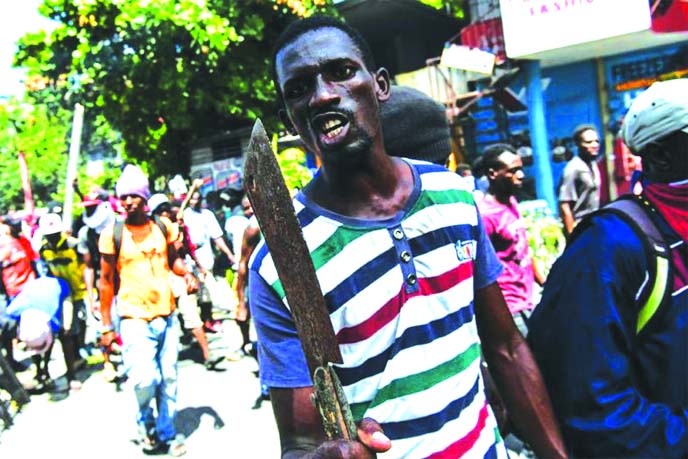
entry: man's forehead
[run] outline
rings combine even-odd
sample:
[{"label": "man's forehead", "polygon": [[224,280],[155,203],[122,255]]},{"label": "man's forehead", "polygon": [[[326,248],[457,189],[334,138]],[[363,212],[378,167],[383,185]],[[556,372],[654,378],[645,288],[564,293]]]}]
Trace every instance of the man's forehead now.
[{"label": "man's forehead", "polygon": [[316,64],[324,60],[345,59],[351,59],[363,61],[362,53],[351,37],[346,32],[334,27],[323,27],[303,33],[285,45],[276,55],[276,66],[279,72],[294,65],[300,65]]},{"label": "man's forehead", "polygon": [[513,163],[519,162],[521,160],[520,156],[516,153],[511,152],[507,150],[503,152],[498,156],[498,160],[504,164],[508,166]]}]

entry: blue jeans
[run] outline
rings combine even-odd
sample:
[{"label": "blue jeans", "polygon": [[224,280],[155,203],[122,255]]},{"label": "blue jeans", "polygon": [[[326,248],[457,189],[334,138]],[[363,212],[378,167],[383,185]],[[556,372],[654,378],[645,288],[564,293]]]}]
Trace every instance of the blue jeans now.
[{"label": "blue jeans", "polygon": [[[148,322],[143,320],[123,318],[120,324],[120,332],[123,343],[123,361],[129,382],[133,385],[138,404],[137,423],[140,429],[150,433],[154,428],[161,442],[168,442],[174,439],[176,434],[174,419],[176,415],[177,387],[177,365],[179,341],[179,326],[177,314],[174,313],[166,317],[158,317]],[[157,419],[154,415],[152,402],[155,401],[157,412]]]}]

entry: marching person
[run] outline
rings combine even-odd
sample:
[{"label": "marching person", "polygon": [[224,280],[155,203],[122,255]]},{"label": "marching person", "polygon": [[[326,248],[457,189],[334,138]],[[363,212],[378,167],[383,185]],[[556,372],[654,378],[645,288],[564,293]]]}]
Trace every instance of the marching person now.
[{"label": "marching person", "polygon": [[478,203],[481,218],[487,234],[504,268],[498,282],[515,323],[520,332],[526,337],[528,330],[528,321],[534,307],[533,298],[533,289],[536,282],[540,286],[544,284],[544,278],[537,269],[530,250],[525,222],[519,211],[515,194],[522,186],[524,176],[522,160],[514,147],[508,144],[499,143],[488,146],[483,152],[476,168],[480,170],[480,174],[488,177],[489,185],[487,193]]},{"label": "marching person", "polygon": [[372,458],[376,452],[388,451],[385,457],[508,457],[485,393],[480,368],[481,346],[518,429],[541,457],[565,457],[563,445],[540,374],[522,336],[515,327],[496,281],[502,268],[487,239],[470,192],[461,187],[459,176],[440,166],[386,155],[379,118],[380,105],[390,98],[390,82],[387,70],[375,68],[369,47],[356,31],[334,18],[315,16],[294,23],[278,38],[274,59],[275,84],[284,106],[279,115],[290,131],[299,134],[308,149],[316,154],[323,165],[313,181],[294,198],[295,208],[314,262],[344,361],[336,370],[357,421],[359,441],[326,441],[318,413],[312,402],[313,387],[291,313],[287,307],[269,251],[262,242],[254,251],[249,276],[249,301],[258,334],[261,380],[268,385],[281,441],[283,458]]},{"label": "marching person", "polygon": [[577,148],[577,155],[570,160],[564,169],[558,188],[559,209],[566,236],[572,233],[574,227],[583,217],[599,208],[601,179],[596,161],[599,155],[600,145],[599,135],[593,125],[581,125],[575,129],[572,136]]},{"label": "marching person", "polygon": [[101,253],[101,344],[108,348],[116,336],[111,313],[113,298],[117,294],[117,313],[120,317],[120,333],[123,344],[123,361],[129,381],[133,386],[138,406],[136,419],[143,448],[146,452],[164,452],[175,457],[186,454],[186,449],[183,437],[177,434],[175,426],[177,391],[177,363],[179,347],[179,325],[169,279],[170,270],[184,278],[189,290],[196,288],[195,278],[188,272],[175,247],[175,242],[178,238],[177,229],[168,219],[159,219],[161,227],[148,216],[146,205],[150,195],[148,178],[138,166],[127,165],[116,183],[116,193],[126,211],[126,220],[121,224],[116,223],[104,229],[99,237],[99,249]]}]

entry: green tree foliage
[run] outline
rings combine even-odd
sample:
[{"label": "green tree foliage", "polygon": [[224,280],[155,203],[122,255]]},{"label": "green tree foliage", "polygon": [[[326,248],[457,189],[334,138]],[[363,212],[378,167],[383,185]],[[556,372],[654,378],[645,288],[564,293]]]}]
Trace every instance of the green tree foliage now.
[{"label": "green tree foliage", "polygon": [[276,156],[278,164],[282,172],[287,188],[292,192],[303,188],[309,183],[312,178],[311,173],[305,165],[306,161],[305,153],[303,149],[295,147],[291,147],[281,151]]},{"label": "green tree foliage", "polygon": [[34,106],[11,99],[0,103],[0,184],[0,201],[3,211],[23,208],[24,196],[20,178],[18,153],[23,151],[28,166],[34,199],[38,207],[52,199],[52,195],[56,190],[55,184],[59,181],[64,182],[67,160],[67,148],[65,140],[69,126],[69,112],[62,110],[52,111],[45,105]]},{"label": "green tree foliage", "polygon": [[430,6],[436,9],[447,11],[451,15],[460,19],[466,18],[466,14],[467,0],[418,0],[424,4]]},{"label": "green tree foliage", "polygon": [[317,10],[332,12],[331,1],[232,0],[44,0],[39,12],[61,23],[49,36],[44,33],[26,34],[21,41],[14,63],[28,68],[31,75],[44,77],[63,94],[61,102],[67,106],[76,102],[83,104],[91,117],[121,133],[127,156],[137,161],[148,160],[156,173],[186,171],[188,145],[195,139],[249,124],[249,120],[260,116],[273,131],[277,124],[274,88],[270,76],[271,46],[288,21],[299,15],[308,15]]},{"label": "green tree foliage", "polygon": [[[63,201],[65,192],[68,155],[71,139],[72,111],[63,108],[50,97],[45,97],[41,102],[30,96],[21,102],[15,98],[0,101],[0,180],[3,185],[0,189],[0,214],[10,210],[23,208],[24,198],[19,170],[18,153],[23,152],[27,163],[34,201],[38,208],[52,200]],[[101,118],[84,125],[82,149],[89,148],[93,151],[99,148],[109,150],[118,146],[118,137]],[[96,186],[110,189],[119,174],[118,164],[106,160],[102,172],[98,174],[89,174],[86,168],[86,158],[82,156],[80,160],[78,178],[82,191],[87,192]],[[74,208],[74,214],[80,213],[80,208]],[[51,93],[42,90],[44,96]],[[90,146],[83,147],[90,141]]]}]

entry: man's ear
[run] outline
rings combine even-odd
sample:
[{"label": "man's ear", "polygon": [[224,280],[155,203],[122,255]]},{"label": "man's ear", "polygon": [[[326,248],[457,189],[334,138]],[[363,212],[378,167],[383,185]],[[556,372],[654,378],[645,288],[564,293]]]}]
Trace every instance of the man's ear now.
[{"label": "man's ear", "polygon": [[487,176],[490,181],[494,180],[494,179],[497,175],[497,171],[493,168],[488,168],[487,172]]},{"label": "man's ear", "polygon": [[290,135],[298,135],[286,112],[287,111],[283,109],[279,109],[278,111],[278,115],[280,119],[284,125],[287,131]]},{"label": "man's ear", "polygon": [[377,85],[376,93],[379,102],[383,102],[389,99],[391,92],[391,88],[390,77],[388,71],[384,68],[380,68],[375,72],[374,77],[376,81]]}]

